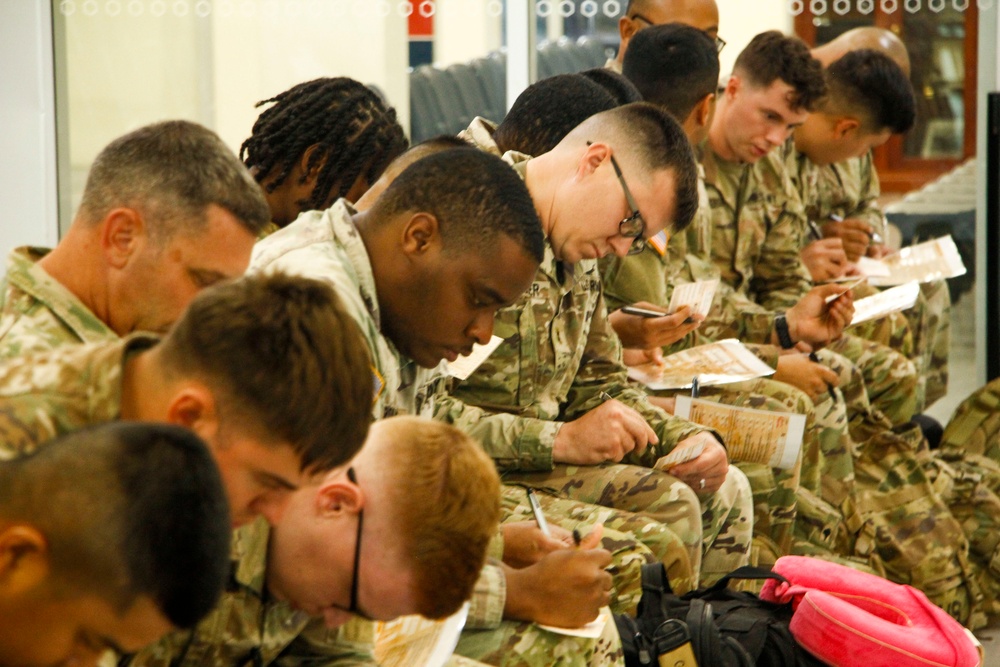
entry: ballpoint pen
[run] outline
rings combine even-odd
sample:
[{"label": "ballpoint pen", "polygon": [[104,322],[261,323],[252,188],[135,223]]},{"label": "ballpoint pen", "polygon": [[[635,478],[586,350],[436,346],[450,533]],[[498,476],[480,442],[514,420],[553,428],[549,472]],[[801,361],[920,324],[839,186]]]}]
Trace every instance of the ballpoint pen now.
[{"label": "ballpoint pen", "polygon": [[547,537],[551,537],[551,533],[539,503],[532,489],[528,488],[527,491],[527,496],[532,512],[540,530]]}]

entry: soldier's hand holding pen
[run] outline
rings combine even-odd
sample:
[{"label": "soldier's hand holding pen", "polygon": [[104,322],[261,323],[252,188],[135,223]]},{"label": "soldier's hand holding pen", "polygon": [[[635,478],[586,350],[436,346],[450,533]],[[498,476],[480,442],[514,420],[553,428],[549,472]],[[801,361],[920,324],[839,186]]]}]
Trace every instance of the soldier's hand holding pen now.
[{"label": "soldier's hand holding pen", "polygon": [[553,524],[547,525],[551,535],[545,535],[534,520],[507,523],[500,525],[504,540],[503,562],[515,568],[523,568],[534,564],[547,554],[560,549],[568,548],[574,545],[572,532]]},{"label": "soldier's hand holding pen", "polygon": [[[690,306],[685,306],[668,315],[665,309],[647,302],[638,302],[627,308],[613,311],[609,315],[609,320],[622,342],[624,348],[650,349],[670,345],[681,339],[700,325],[703,317],[692,314]],[[655,316],[656,312],[661,312],[663,316]],[[644,314],[633,314],[640,312]]]},{"label": "soldier's hand holding pen", "polygon": [[815,353],[796,353],[779,356],[778,367],[772,379],[787,383],[803,391],[813,400],[820,399],[834,387],[839,384],[839,377],[835,372],[811,358]]},{"label": "soldier's hand holding pen", "polygon": [[810,273],[813,281],[818,282],[832,280],[843,276],[849,265],[848,255],[846,254],[843,242],[840,238],[827,238],[809,243],[801,252],[802,259]]},{"label": "soldier's hand holding pen", "polygon": [[[794,343],[804,342],[815,348],[821,347],[838,338],[854,316],[853,298],[851,292],[842,284],[827,284],[814,287],[791,308],[785,314],[791,337]],[[772,344],[780,344],[775,331],[772,335]],[[838,297],[828,302],[828,297]]]},{"label": "soldier's hand holding pen", "polygon": [[881,244],[882,240],[872,225],[860,219],[852,218],[845,219],[839,216],[831,215],[830,220],[824,223],[821,227],[824,237],[830,238],[835,237],[841,239],[843,243],[843,248],[849,261],[853,263],[866,254],[871,243]]},{"label": "soldier's hand holding pen", "polygon": [[602,403],[575,420],[563,423],[557,433],[553,446],[553,462],[575,465],[594,465],[608,461],[617,462],[634,450],[641,453],[649,443],[655,444],[659,442],[656,434],[639,412],[602,393]]},{"label": "soldier's hand holding pen", "polygon": [[535,564],[521,569],[504,567],[507,584],[507,597],[503,617],[563,627],[580,627],[597,618],[600,608],[610,603],[612,576],[605,570],[612,562],[611,552],[599,547],[603,528],[599,524],[593,531],[582,538],[578,546],[553,551],[545,555]]}]

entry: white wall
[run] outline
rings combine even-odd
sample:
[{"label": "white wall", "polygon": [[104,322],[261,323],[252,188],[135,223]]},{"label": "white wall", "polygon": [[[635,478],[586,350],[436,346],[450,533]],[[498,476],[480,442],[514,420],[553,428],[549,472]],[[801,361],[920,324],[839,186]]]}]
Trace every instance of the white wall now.
[{"label": "white wall", "polygon": [[466,62],[485,55],[501,46],[503,18],[500,12],[502,4],[497,0],[436,0],[437,11],[434,16],[434,65],[445,67],[452,64]]},{"label": "white wall", "polygon": [[251,0],[207,2],[142,0],[115,3],[92,3],[70,0],[72,11],[65,15],[70,162],[74,205],[78,202],[88,167],[100,149],[116,136],[148,123],[167,118],[186,118],[214,128],[235,152],[249,133],[260,110],[253,105],[301,82],[322,76],[347,76],[379,86],[395,107],[405,128],[409,119],[407,21],[394,2],[381,6],[369,1],[317,0],[306,2]]},{"label": "white wall", "polygon": [[11,248],[27,244],[52,246],[57,240],[58,219],[55,138],[55,110],[52,47],[51,12],[46,2],[0,2],[0,22],[3,32],[0,42],[0,126],[0,153],[5,157],[0,163],[0,197],[4,203],[4,211],[0,221],[0,258],[5,258]]},{"label": "white wall", "polygon": [[720,55],[720,70],[724,78],[731,72],[736,58],[756,34],[769,30],[776,29],[789,34],[793,34],[793,17],[788,11],[785,0],[717,0],[720,16],[720,26],[719,35],[728,43]]}]

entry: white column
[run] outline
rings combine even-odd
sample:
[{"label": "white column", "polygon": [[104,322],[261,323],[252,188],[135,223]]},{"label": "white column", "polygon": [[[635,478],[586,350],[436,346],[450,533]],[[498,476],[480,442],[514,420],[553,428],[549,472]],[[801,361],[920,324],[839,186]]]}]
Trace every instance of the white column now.
[{"label": "white column", "polygon": [[526,87],[537,80],[536,23],[536,4],[535,0],[509,0],[507,4],[507,77],[506,96],[508,109]]},{"label": "white column", "polygon": [[0,7],[0,23],[3,33],[0,43],[0,124],[0,150],[5,158],[0,163],[0,191],[4,204],[4,213],[0,221],[0,252],[3,258],[12,247],[29,244],[51,246],[58,241],[58,208],[52,28],[52,10],[50,2],[1,2]]}]

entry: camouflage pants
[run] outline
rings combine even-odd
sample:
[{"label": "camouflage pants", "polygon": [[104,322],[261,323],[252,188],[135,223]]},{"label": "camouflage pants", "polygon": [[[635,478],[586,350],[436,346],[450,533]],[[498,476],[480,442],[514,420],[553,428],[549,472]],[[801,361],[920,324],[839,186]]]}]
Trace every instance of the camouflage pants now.
[{"label": "camouflage pants", "polygon": [[[578,529],[584,536],[599,524],[605,526],[601,546],[612,553],[613,563],[609,570],[613,577],[612,612],[635,615],[641,595],[641,566],[646,563],[658,561],[664,564],[672,587],[679,593],[689,591],[697,586],[691,566],[687,547],[676,534],[664,525],[640,514],[617,510],[558,497],[541,489],[536,495],[548,521],[569,530]],[[523,487],[519,486],[505,485],[502,489],[502,522],[516,522],[534,519]]]},{"label": "camouflage pants", "polygon": [[945,429],[941,445],[942,452],[953,451],[982,455],[1000,464],[1000,379],[996,379],[981,388],[968,397],[959,405]]},{"label": "camouflage pants", "polygon": [[[911,360],[914,358],[914,336],[911,322],[902,314],[898,312],[850,327],[847,333],[869,341],[881,344],[894,350]],[[852,290],[855,300],[879,294],[879,289],[863,283]]]},{"label": "camouflage pants", "polygon": [[[803,441],[803,451],[793,468],[786,470],[749,462],[733,461],[747,477],[753,494],[754,510],[753,532],[759,554],[762,544],[772,541],[778,556],[790,553],[796,509],[796,497],[804,469],[818,486],[819,474],[819,429],[816,424],[812,401],[801,391],[789,385],[764,378],[749,381],[703,388],[700,395],[703,399],[737,407],[803,414],[808,418]],[[761,564],[752,554],[751,561],[756,565]]]},{"label": "camouflage pants", "polygon": [[693,572],[699,577],[699,585],[707,585],[732,570],[748,562],[752,530],[752,495],[746,477],[732,466],[726,480],[717,492],[700,501],[689,486],[665,472],[637,466],[606,463],[598,466],[571,466],[558,464],[549,472],[531,473],[513,472],[504,474],[505,483],[521,483],[536,488],[543,488],[578,501],[641,514],[669,527],[686,545]]},{"label": "camouflage pants", "polygon": [[[923,403],[915,367],[911,361],[897,352],[885,346],[850,335],[845,335],[829,345],[829,350],[842,355],[851,361],[861,370],[868,402],[889,418],[895,426],[907,423]],[[845,392],[856,392],[857,388],[845,387]],[[851,398],[849,393],[844,398]]]},{"label": "camouflage pants", "polygon": [[921,284],[918,299],[914,308],[903,312],[909,320],[914,334],[914,362],[924,382],[924,410],[947,393],[948,375],[948,363],[950,348],[950,319],[951,299],[946,280],[939,280],[934,282]]},{"label": "camouflage pants", "polygon": [[624,667],[621,644],[614,621],[609,619],[601,636],[597,639],[570,637],[548,631],[532,624],[504,621],[496,630],[463,630],[456,650],[457,654],[491,665],[502,667]]}]

